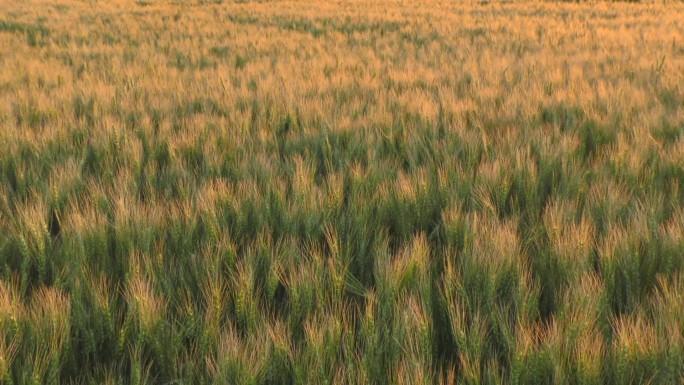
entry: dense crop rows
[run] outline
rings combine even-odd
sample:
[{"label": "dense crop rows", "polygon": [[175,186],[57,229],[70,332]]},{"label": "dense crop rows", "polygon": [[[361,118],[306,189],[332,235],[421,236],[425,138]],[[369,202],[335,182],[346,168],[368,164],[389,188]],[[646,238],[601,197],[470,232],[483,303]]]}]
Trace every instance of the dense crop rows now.
[{"label": "dense crop rows", "polygon": [[657,4],[456,3],[433,0],[422,3],[383,1],[229,3],[107,2],[63,0],[0,2],[0,384],[546,384],[677,384],[684,380],[684,7],[681,3]]}]

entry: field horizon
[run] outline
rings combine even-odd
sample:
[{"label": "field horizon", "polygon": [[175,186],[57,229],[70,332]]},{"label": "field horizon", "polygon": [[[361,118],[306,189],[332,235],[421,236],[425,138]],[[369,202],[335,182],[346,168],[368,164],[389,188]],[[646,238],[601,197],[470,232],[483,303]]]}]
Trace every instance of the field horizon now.
[{"label": "field horizon", "polygon": [[684,373],[684,2],[388,1],[160,1],[0,0],[0,385],[57,384],[379,384],[682,384]]}]

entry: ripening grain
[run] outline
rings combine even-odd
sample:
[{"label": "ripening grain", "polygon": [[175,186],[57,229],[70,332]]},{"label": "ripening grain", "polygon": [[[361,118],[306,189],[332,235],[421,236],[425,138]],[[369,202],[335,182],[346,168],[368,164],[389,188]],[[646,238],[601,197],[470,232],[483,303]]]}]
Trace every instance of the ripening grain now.
[{"label": "ripening grain", "polygon": [[0,384],[497,384],[676,384],[684,378],[684,80],[684,6],[681,2],[615,3],[396,1],[158,1],[0,0]]}]

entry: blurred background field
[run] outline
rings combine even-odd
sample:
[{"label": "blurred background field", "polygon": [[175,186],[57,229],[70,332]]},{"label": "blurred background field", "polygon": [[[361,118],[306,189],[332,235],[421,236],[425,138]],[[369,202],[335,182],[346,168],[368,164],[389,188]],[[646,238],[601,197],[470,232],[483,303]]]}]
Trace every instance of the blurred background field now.
[{"label": "blurred background field", "polygon": [[680,384],[684,375],[684,3],[368,1],[215,2],[31,0],[19,2],[0,0],[0,384]]}]

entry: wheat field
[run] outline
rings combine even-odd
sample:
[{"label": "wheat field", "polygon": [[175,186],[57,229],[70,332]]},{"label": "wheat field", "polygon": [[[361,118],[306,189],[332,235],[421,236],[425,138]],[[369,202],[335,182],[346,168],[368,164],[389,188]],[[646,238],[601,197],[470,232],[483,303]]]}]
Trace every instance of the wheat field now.
[{"label": "wheat field", "polygon": [[684,379],[684,3],[488,1],[190,1],[0,0],[0,384],[582,384],[681,384]]}]

